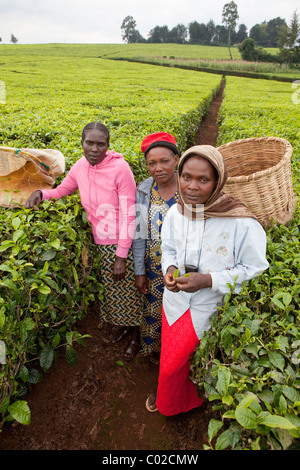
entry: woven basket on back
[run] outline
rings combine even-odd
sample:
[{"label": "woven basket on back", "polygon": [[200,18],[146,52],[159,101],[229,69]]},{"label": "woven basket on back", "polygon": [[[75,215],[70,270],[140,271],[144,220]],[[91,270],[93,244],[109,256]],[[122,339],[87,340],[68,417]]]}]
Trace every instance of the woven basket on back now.
[{"label": "woven basket on back", "polygon": [[234,141],[218,147],[226,163],[228,171],[228,179],[224,188],[224,191],[234,196],[242,201],[252,212],[257,218],[264,228],[268,228],[272,222],[285,224],[292,219],[295,208],[295,199],[293,191],[291,169],[291,158],[293,149],[290,143],[285,139],[273,137],[262,137],[260,138],[251,138]]}]

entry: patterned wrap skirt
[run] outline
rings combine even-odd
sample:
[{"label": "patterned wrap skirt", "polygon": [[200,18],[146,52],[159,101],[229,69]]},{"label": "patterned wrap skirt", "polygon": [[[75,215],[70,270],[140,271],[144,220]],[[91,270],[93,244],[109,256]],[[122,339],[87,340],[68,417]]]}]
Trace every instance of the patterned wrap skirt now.
[{"label": "patterned wrap skirt", "polygon": [[140,325],[142,308],[142,298],[135,285],[135,281],[134,264],[132,251],[130,248],[126,262],[126,273],[124,278],[119,281],[114,281],[113,276],[113,270],[115,258],[116,245],[98,245],[100,260],[100,277],[104,288],[103,295],[103,299],[100,304],[100,315],[102,320],[114,325],[125,326],[136,326]]},{"label": "patterned wrap skirt", "polygon": [[167,201],[160,196],[156,183],[154,183],[150,195],[150,204],[148,212],[148,237],[146,241],[145,266],[147,281],[147,293],[144,297],[143,311],[140,330],[141,332],[141,344],[140,355],[145,356],[150,355],[154,352],[159,354],[161,345],[162,304],[164,285],[164,281],[161,266],[161,240],[160,235],[163,221],[170,207],[177,202],[179,197],[177,191],[171,199]]}]

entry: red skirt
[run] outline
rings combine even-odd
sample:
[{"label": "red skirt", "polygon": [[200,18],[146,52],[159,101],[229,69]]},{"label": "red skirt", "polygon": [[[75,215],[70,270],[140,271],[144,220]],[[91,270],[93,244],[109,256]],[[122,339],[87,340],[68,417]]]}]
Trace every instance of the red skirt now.
[{"label": "red skirt", "polygon": [[162,322],[161,345],[160,365],[156,403],[157,408],[163,415],[170,416],[185,412],[202,405],[203,401],[198,395],[195,386],[189,378],[190,372],[190,358],[199,342],[194,329],[189,308],[172,326],[169,325],[165,315],[164,309],[162,309]]}]

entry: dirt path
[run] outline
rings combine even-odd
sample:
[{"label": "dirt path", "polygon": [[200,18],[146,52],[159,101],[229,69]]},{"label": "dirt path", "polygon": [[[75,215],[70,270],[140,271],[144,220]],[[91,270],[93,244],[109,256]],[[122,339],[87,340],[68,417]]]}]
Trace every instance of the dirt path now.
[{"label": "dirt path", "polygon": [[[186,414],[166,418],[158,413],[149,413],[145,408],[146,397],[156,386],[158,374],[158,366],[154,366],[145,359],[138,357],[127,365],[123,360],[122,354],[126,343],[109,345],[101,339],[105,333],[105,325],[99,325],[99,316],[97,311],[91,311],[78,325],[79,332],[91,334],[92,338],[86,340],[86,346],[77,347],[79,360],[77,366],[69,366],[64,357],[60,357],[54,369],[45,375],[43,382],[33,386],[29,397],[25,397],[31,409],[31,425],[25,426],[15,423],[6,426],[0,436],[0,450],[198,450],[203,450],[203,444],[207,442],[207,429],[211,414],[209,409],[196,409]],[[196,143],[215,145],[218,131],[216,120],[222,99],[223,88],[213,102],[209,113],[202,123],[196,138]]]},{"label": "dirt path", "polygon": [[203,120],[199,129],[195,136],[195,143],[199,145],[203,144],[215,146],[217,145],[218,129],[218,120],[219,110],[223,100],[223,96],[225,84],[225,81],[223,80],[221,87],[212,104],[207,115]]},{"label": "dirt path", "polygon": [[203,450],[209,419],[209,413],[201,409],[195,410],[187,414],[167,418],[158,413],[149,413],[145,407],[146,396],[156,387],[159,366],[154,366],[145,359],[137,358],[132,363],[124,364],[122,355],[126,342],[116,345],[107,345],[101,338],[103,331],[99,326],[99,315],[95,312],[86,316],[79,324],[79,331],[93,335],[91,339],[86,340],[86,346],[77,347],[79,359],[77,366],[69,366],[64,357],[60,358],[54,370],[47,374],[42,382],[33,387],[31,395],[27,398],[32,414],[31,424],[26,427],[17,423],[5,428],[0,436],[0,449],[21,450],[194,450]]}]

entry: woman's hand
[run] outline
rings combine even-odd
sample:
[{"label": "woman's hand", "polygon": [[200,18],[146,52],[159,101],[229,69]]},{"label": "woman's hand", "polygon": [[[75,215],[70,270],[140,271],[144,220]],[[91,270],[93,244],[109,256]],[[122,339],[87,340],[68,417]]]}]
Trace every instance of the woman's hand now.
[{"label": "woman's hand", "polygon": [[179,292],[179,289],[176,283],[176,280],[173,275],[175,271],[177,268],[174,266],[170,266],[167,270],[166,274],[164,277],[164,283],[167,289],[173,292]]},{"label": "woman's hand", "polygon": [[126,270],[126,260],[125,258],[121,258],[117,256],[116,257],[114,264],[113,273],[113,277],[114,281],[118,281],[124,278]]},{"label": "woman's hand", "polygon": [[146,275],[140,275],[135,277],[135,284],[137,288],[141,294],[147,294],[147,280]]},{"label": "woman's hand", "polygon": [[25,207],[28,209],[36,208],[37,210],[42,200],[42,193],[40,190],[36,190],[30,195],[25,204]]},{"label": "woman's hand", "polygon": [[195,292],[201,289],[211,287],[212,285],[212,281],[211,276],[210,274],[206,274],[191,272],[188,276],[186,275],[181,276],[176,278],[176,283],[179,290],[191,293]]}]

